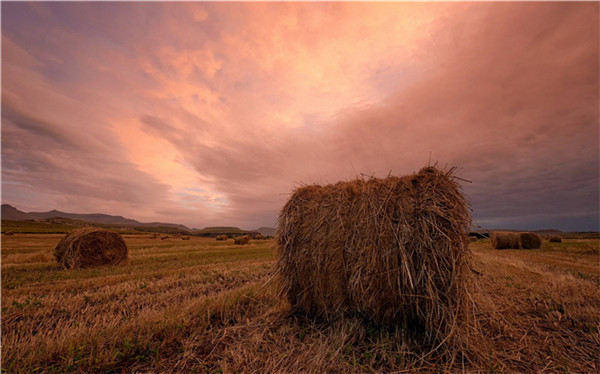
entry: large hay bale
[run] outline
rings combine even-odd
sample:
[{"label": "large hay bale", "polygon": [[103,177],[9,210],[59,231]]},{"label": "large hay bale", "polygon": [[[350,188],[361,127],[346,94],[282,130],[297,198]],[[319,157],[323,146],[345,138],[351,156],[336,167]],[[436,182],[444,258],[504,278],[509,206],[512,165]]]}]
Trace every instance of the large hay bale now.
[{"label": "large hay bale", "polygon": [[249,244],[249,240],[250,240],[249,236],[245,235],[243,236],[239,236],[234,238],[234,244],[242,245]]},{"label": "large hay bale", "polygon": [[562,238],[558,236],[551,236],[550,238],[549,236],[549,241],[555,243],[560,243],[562,242]]},{"label": "large hay bale", "polygon": [[217,235],[216,238],[217,241],[223,241],[228,239],[228,236],[226,235]]},{"label": "large hay bale", "polygon": [[324,186],[312,185],[298,188],[284,207],[280,215],[277,236],[279,255],[277,266],[281,279],[281,292],[296,309],[325,318],[335,318],[348,314],[358,313],[377,323],[399,325],[406,331],[415,331],[428,342],[440,342],[450,335],[466,304],[466,291],[470,257],[468,246],[468,233],[471,220],[468,206],[452,174],[452,170],[445,172],[432,167],[428,167],[413,175],[381,179],[357,180]]},{"label": "large hay bale", "polygon": [[54,250],[54,255],[59,264],[68,269],[77,268],[85,268],[93,266],[108,264],[114,265],[119,263],[127,258],[127,247],[122,237],[117,233],[112,232],[93,227],[86,227],[74,231],[66,235],[58,244]]},{"label": "large hay bale", "polygon": [[493,232],[491,235],[491,243],[493,248],[498,249],[520,249],[519,241],[520,242],[519,238],[519,234],[510,232]]},{"label": "large hay bale", "polygon": [[541,237],[537,234],[529,232],[524,232],[519,234],[519,236],[521,248],[526,249],[539,249],[541,246],[542,241]]}]

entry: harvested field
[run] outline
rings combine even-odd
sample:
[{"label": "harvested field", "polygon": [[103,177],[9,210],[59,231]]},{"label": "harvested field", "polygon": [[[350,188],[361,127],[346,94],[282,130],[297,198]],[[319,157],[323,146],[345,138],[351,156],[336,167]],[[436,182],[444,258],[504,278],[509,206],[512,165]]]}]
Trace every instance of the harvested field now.
[{"label": "harvested field", "polygon": [[563,239],[562,243],[543,242],[541,249],[496,251],[486,239],[472,243],[474,276],[479,286],[472,292],[479,328],[472,332],[470,354],[454,363],[439,361],[434,355],[420,359],[396,330],[375,326],[357,318],[325,322],[290,313],[289,307],[278,298],[272,278],[276,255],[273,240],[255,241],[242,247],[208,238],[192,237],[188,240],[155,241],[144,235],[124,235],[129,251],[129,262],[117,266],[65,271],[53,260],[52,251],[63,235],[40,234],[36,235],[15,234],[2,240],[2,369],[6,372],[202,372],[394,372],[567,372],[596,373],[600,366],[598,357],[600,308],[599,240]]}]

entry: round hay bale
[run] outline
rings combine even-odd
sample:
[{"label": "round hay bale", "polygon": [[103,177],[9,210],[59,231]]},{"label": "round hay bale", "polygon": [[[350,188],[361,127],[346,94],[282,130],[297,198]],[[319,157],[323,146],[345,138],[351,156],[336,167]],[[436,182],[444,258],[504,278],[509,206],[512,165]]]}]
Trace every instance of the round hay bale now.
[{"label": "round hay bale", "polygon": [[493,248],[498,249],[520,249],[519,242],[519,234],[510,232],[493,232],[491,235],[491,243]]},{"label": "round hay bale", "polygon": [[529,232],[524,232],[519,234],[519,236],[521,248],[526,249],[538,249],[541,247],[542,241],[541,237],[537,234]]},{"label": "round hay bale", "polygon": [[261,234],[259,233],[257,234],[252,238],[258,240],[262,240],[266,238]]},{"label": "round hay bale", "polygon": [[234,244],[242,245],[249,244],[249,240],[250,240],[249,236],[245,235],[243,236],[239,236],[234,238]]},{"label": "round hay bale", "polygon": [[122,237],[117,233],[112,232],[92,227],[86,227],[74,231],[66,235],[58,244],[54,250],[54,255],[58,263],[67,269],[80,268],[85,268],[100,265],[108,264],[112,265],[120,263],[127,258],[128,249]]},{"label": "round hay bale", "polygon": [[563,242],[562,241],[562,238],[558,236],[551,236],[549,239],[550,242],[559,243]]},{"label": "round hay bale", "polygon": [[278,248],[277,269],[281,279],[281,295],[286,297],[295,309],[329,319],[357,313],[375,322],[400,326],[406,331],[416,331],[417,335],[432,343],[442,342],[451,335],[466,307],[466,288],[468,284],[470,255],[468,234],[471,221],[468,205],[452,175],[453,169],[446,172],[428,166],[416,174],[402,177],[391,176],[384,179],[357,180],[324,186],[314,185],[297,188],[280,213],[277,236]]},{"label": "round hay bale", "polygon": [[217,235],[216,238],[217,241],[223,241],[228,239],[228,236],[226,235]]}]

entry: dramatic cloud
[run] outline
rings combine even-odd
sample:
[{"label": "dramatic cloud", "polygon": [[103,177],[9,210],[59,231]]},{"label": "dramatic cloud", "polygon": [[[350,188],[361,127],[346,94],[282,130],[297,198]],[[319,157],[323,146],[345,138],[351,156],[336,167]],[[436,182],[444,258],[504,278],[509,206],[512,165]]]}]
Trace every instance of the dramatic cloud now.
[{"label": "dramatic cloud", "polygon": [[462,183],[472,204],[475,223],[486,227],[525,228],[553,227],[570,230],[598,230],[599,181],[598,40],[599,7],[597,3],[401,3],[372,4],[344,3],[197,3],[145,4],[129,3],[5,3],[2,8],[2,200],[27,210],[55,209],[120,214],[139,219],[179,222],[195,227],[226,224],[251,228],[274,224],[279,210],[293,188],[304,183],[328,183],[363,175],[409,174],[431,160],[459,168],[457,174],[473,183]]}]

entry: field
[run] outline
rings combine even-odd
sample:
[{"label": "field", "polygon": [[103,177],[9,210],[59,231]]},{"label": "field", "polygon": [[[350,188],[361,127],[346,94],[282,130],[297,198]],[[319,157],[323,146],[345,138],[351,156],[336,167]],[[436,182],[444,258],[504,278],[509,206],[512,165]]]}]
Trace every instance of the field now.
[{"label": "field", "polygon": [[436,360],[435,354],[424,358],[399,332],[357,319],[350,319],[329,324],[291,313],[275,292],[274,262],[276,253],[273,240],[253,241],[248,246],[234,246],[232,240],[221,242],[206,238],[156,240],[147,235],[125,235],[130,251],[128,262],[119,266],[67,271],[58,267],[50,253],[62,235],[44,234],[17,234],[2,237],[2,372],[276,372],[437,372],[441,371],[494,372],[597,372],[600,368],[600,266],[599,241],[595,239],[569,239],[559,243],[544,242],[541,250],[492,250],[487,239],[471,243],[474,259],[473,298],[478,325],[472,327],[470,342],[463,355],[453,363]]}]

